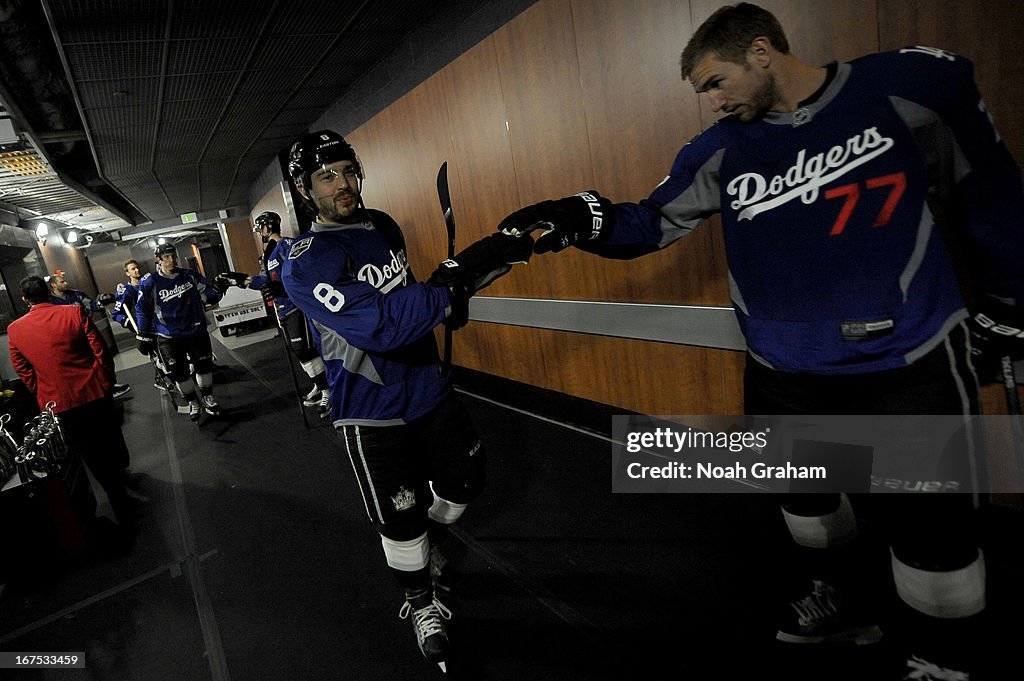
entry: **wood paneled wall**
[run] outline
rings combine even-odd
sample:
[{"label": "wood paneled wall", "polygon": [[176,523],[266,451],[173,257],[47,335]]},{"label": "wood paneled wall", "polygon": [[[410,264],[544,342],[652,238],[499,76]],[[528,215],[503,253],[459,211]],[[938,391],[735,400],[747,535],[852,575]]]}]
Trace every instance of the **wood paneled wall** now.
[{"label": "wood paneled wall", "polygon": [[224,233],[227,240],[231,255],[231,264],[235,271],[243,272],[249,274],[255,274],[259,272],[262,265],[262,258],[263,250],[259,236],[253,233],[253,223],[247,219],[226,222],[224,226]]},{"label": "wood paneled wall", "polygon": [[[522,205],[594,187],[617,202],[642,200],[664,176],[679,148],[716,118],[678,74],[678,56],[695,27],[723,3],[709,0],[541,0],[348,136],[366,169],[364,196],[367,205],[390,212],[405,229],[412,266],[422,279],[445,257],[445,232],[433,181],[441,162],[447,160],[460,249],[493,231],[502,217]],[[455,361],[462,366],[637,411],[656,414],[739,414],[742,410],[742,354],[736,352],[474,322],[456,334]],[[776,14],[786,28],[794,54],[816,64],[915,43],[929,44],[966,54],[978,62],[977,79],[995,118],[1018,161],[1024,159],[1024,124],[1015,110],[1024,93],[1023,67],[1012,46],[1024,21],[1024,4],[1013,0],[967,0],[953,4],[921,0],[764,0],[761,4]],[[574,250],[536,258],[487,289],[494,296],[729,306],[727,271],[717,219],[667,250],[631,262],[605,260]]]}]

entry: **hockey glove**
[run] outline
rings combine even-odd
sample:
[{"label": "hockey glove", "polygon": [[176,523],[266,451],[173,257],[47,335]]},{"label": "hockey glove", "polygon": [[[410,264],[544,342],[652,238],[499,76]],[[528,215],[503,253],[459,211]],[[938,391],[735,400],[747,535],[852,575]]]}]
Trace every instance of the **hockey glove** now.
[{"label": "hockey glove", "polygon": [[104,306],[114,303],[116,299],[114,294],[108,293],[103,293],[98,295],[96,300],[99,305]]},{"label": "hockey glove", "polygon": [[1007,299],[987,294],[978,298],[975,313],[968,322],[971,338],[972,361],[978,373],[980,382],[986,383],[998,380],[1002,356],[1008,356],[1015,361],[1024,357],[1024,307]]},{"label": "hockey glove", "polygon": [[144,356],[148,357],[157,350],[157,345],[156,340],[154,337],[140,333],[136,337],[138,350]]},{"label": "hockey glove", "polygon": [[533,250],[533,240],[529,235],[515,236],[497,233],[487,236],[468,247],[452,258],[441,263],[428,280],[427,284],[449,288],[452,309],[446,322],[452,329],[461,328],[468,320],[468,303],[471,296],[511,270],[513,264],[528,262]]},{"label": "hockey glove", "polygon": [[221,294],[225,293],[230,286],[244,287],[249,279],[249,275],[242,273],[229,271],[217,275],[214,280],[213,287]]},{"label": "hockey glove", "polygon": [[471,295],[487,286],[499,277],[508,272],[513,264],[528,262],[533,250],[533,240],[528,236],[513,236],[505,234],[492,234],[474,243],[450,259],[442,262],[428,280],[429,284],[437,286],[450,286],[457,285],[466,287]]},{"label": "hockey glove", "polygon": [[586,242],[598,242],[604,239],[611,230],[614,216],[611,201],[590,190],[570,197],[542,202],[525,207],[509,215],[502,220],[498,228],[503,234],[522,235],[536,229],[546,229],[545,233],[537,239],[534,253],[557,252],[571,246]]},{"label": "hockey glove", "polygon": [[287,296],[283,283],[278,280],[268,279],[260,289],[264,301],[271,303],[274,299]]}]

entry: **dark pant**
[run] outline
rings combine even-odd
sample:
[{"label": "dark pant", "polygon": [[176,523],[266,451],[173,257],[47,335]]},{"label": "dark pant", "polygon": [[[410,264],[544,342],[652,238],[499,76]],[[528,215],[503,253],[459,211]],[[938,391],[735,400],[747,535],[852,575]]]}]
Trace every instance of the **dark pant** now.
[{"label": "dark pant", "polygon": [[294,311],[283,319],[282,324],[289,348],[300,362],[308,362],[319,356],[313,342],[305,315],[298,311]]},{"label": "dark pant", "polygon": [[68,445],[86,464],[94,477],[106,493],[116,514],[120,516],[129,502],[125,484],[125,474],[129,464],[129,452],[121,430],[120,417],[112,397],[106,397],[63,411],[58,414]]},{"label": "dark pant", "polygon": [[189,365],[191,364],[197,374],[210,373],[213,367],[212,359],[213,355],[211,341],[208,333],[205,330],[195,335],[182,338],[158,338],[158,348],[167,368],[167,372],[173,380],[180,383],[190,377]]},{"label": "dark pant", "polygon": [[[965,415],[981,413],[977,381],[968,361],[970,352],[965,329],[960,324],[940,345],[913,364],[895,370],[855,375],[811,375],[776,372],[748,356],[744,379],[746,414],[751,415]],[[977,553],[971,518],[972,496],[962,493],[880,493],[870,495],[872,515],[878,514],[894,552],[905,563],[926,569],[941,566],[950,569],[971,563]],[[781,503],[786,510],[797,515],[821,516],[838,506],[838,495],[791,494],[782,496]],[[961,456],[970,456],[965,441]],[[864,499],[853,499],[859,506]]]},{"label": "dark pant", "polygon": [[427,530],[427,512],[433,502],[433,494],[453,503],[467,504],[476,498],[483,487],[485,475],[485,452],[469,417],[453,393],[427,415],[409,424],[378,427],[345,425],[337,430],[351,462],[368,515],[381,534],[397,541],[410,541]]}]

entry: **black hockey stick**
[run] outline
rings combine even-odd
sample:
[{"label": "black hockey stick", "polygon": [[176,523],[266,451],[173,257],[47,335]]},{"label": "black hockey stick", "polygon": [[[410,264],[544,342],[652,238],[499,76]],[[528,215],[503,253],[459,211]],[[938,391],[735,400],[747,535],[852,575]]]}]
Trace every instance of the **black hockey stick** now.
[{"label": "black hockey stick", "polygon": [[1015,370],[1013,361],[1009,355],[1001,357],[1001,373],[1006,393],[1007,405],[1009,414],[1017,416],[1021,415],[1021,405],[1017,388],[1017,384]]},{"label": "black hockey stick", "polygon": [[285,328],[282,320],[278,314],[276,304],[271,311],[276,321],[279,332],[283,345],[289,372],[297,398],[299,410],[301,416],[306,430],[310,429],[303,401],[303,397],[297,380],[292,357],[292,352]]},{"label": "black hockey stick", "polygon": [[[437,191],[446,226],[448,239],[448,259],[454,258],[455,253],[456,226],[452,208],[447,177],[447,160],[441,164],[437,177]],[[446,325],[444,339],[444,348],[443,373],[446,377],[451,371],[452,367],[452,342],[453,338],[452,329]]]},{"label": "black hockey stick", "polygon": [[1001,374],[1004,385],[1007,403],[1007,412],[1011,419],[1011,429],[1012,445],[1015,456],[1018,475],[1024,482],[1024,428],[1021,423],[1021,405],[1017,388],[1016,374],[1012,358],[1007,355],[1001,358]]}]

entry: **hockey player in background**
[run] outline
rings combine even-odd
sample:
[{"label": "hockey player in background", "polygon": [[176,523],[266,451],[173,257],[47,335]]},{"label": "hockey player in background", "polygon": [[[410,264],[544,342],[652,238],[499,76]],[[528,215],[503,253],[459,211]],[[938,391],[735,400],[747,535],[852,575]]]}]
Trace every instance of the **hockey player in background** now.
[{"label": "hockey player in background", "polygon": [[448,643],[444,622],[451,614],[434,592],[443,587],[444,575],[439,569],[444,558],[436,548],[483,486],[485,456],[479,437],[441,369],[433,329],[443,322],[457,328],[467,322],[469,297],[519,261],[526,262],[532,250],[532,240],[499,235],[487,237],[440,266],[427,283],[417,283],[409,267],[403,233],[393,219],[381,211],[364,208],[361,198],[363,171],[352,147],[338,134],[327,130],[304,135],[291,147],[289,170],[296,189],[316,219],[306,236],[295,241],[283,266],[282,280],[289,297],[310,320],[316,343],[327,370],[331,393],[331,418],[353,467],[367,514],[381,536],[386,562],[405,594],[399,617],[410,617],[423,656],[445,669]]},{"label": "hockey player in background", "polygon": [[217,275],[213,285],[223,293],[229,286],[234,285],[260,291],[264,298],[273,305],[290,351],[295,355],[303,370],[313,382],[313,388],[303,397],[303,406],[316,407],[320,416],[325,419],[330,413],[330,395],[324,365],[313,343],[305,316],[289,299],[280,280],[281,268],[294,239],[281,237],[281,216],[272,211],[265,211],[255,218],[253,231],[258,233],[265,246],[261,262],[261,273],[251,277],[242,273],[228,272]]},{"label": "hockey player in background", "polygon": [[208,285],[204,277],[194,270],[178,267],[175,247],[168,242],[158,246],[155,251],[158,266],[155,272],[146,274],[140,282],[136,312],[138,349],[146,357],[157,351],[165,362],[169,374],[188,403],[189,418],[196,423],[204,410],[213,417],[220,413],[220,407],[213,397],[213,354],[205,313],[205,304],[215,305],[222,297],[220,292]]},{"label": "hockey player in background", "polygon": [[[748,346],[744,385],[746,414],[876,414],[967,415],[979,413],[978,381],[972,366],[972,339],[975,351],[1020,352],[1020,339],[1001,337],[985,319],[1020,329],[1024,318],[1024,206],[1020,172],[993,125],[978,92],[969,60],[939,49],[914,47],[815,68],[793,56],[777,18],[753,4],[722,7],[700,26],[682,53],[682,74],[723,118],[681,149],[666,179],[639,203],[615,203],[595,191],[527,206],[504,218],[499,229],[515,235],[542,225],[549,230],[536,240],[536,254],[574,247],[608,258],[634,258],[670,246],[714,213],[721,213],[734,309]],[[970,494],[898,496],[889,517],[892,574],[903,608],[903,625],[892,629],[907,649],[900,678],[970,678],[969,633],[977,634],[986,608],[984,558],[972,533]],[[782,510],[800,569],[776,636],[781,642],[877,642],[882,632],[871,620],[859,620],[849,608],[858,578],[851,557],[861,551],[857,520],[845,494],[786,497]],[[933,217],[932,200],[944,204],[949,228],[967,243],[976,265],[973,321],[960,289],[950,252]]]},{"label": "hockey player in background", "polygon": [[106,298],[109,294],[102,295],[103,300],[93,299],[82,291],[72,288],[63,270],[57,269],[48,277],[51,293],[51,303],[62,305],[79,304],[87,313],[104,312],[103,305],[110,301]]},{"label": "hockey player in background", "polygon": [[[141,281],[141,272],[137,260],[131,259],[124,263],[124,272],[128,278],[127,282],[118,283],[115,293],[115,302],[110,314],[112,319],[126,329],[138,336],[139,332],[135,310],[139,294],[139,285]],[[175,385],[166,374],[166,370],[158,353],[154,352],[149,357],[154,366],[154,387],[166,391],[175,390]]]}]

